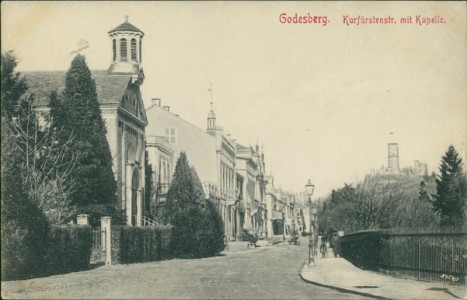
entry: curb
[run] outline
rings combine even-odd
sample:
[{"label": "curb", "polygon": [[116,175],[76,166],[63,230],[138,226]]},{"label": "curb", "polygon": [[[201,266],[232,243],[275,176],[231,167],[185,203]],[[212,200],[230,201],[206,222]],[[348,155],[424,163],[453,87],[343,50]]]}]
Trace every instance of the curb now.
[{"label": "curb", "polygon": [[302,265],[300,273],[299,271],[299,277],[305,282],[319,286],[331,289],[336,290],[343,293],[348,293],[366,297],[369,297],[377,299],[393,300],[393,298],[389,298],[375,295],[367,293],[355,291],[353,290],[342,288],[330,285],[327,285],[309,280],[303,277],[302,273],[305,265],[306,265],[306,262]]}]

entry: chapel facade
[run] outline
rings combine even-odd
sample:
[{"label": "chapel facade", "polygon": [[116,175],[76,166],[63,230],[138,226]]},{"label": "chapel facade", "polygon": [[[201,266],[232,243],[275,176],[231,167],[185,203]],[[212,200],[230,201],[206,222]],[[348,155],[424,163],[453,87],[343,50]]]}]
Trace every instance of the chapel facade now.
[{"label": "chapel facade", "polygon": [[[108,32],[111,43],[111,63],[108,70],[91,71],[91,75],[94,80],[102,117],[106,125],[108,142],[112,157],[112,167],[117,185],[115,206],[121,208],[125,215],[127,225],[141,226],[143,217],[145,213],[144,193],[145,187],[145,167],[144,163],[145,147],[145,129],[148,123],[140,88],[144,81],[144,73],[141,65],[142,59],[142,42],[144,33],[126,20],[126,21]],[[53,91],[62,92],[65,86],[66,71],[46,71],[44,72],[22,72],[28,81],[29,91],[35,96],[37,111],[47,114],[50,93]]]}]

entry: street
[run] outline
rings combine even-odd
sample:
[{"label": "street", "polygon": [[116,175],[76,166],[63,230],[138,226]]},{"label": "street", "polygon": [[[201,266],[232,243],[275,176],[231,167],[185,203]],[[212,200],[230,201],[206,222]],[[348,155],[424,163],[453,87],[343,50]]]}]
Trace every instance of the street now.
[{"label": "street", "polygon": [[299,273],[307,257],[307,240],[302,238],[301,245],[282,244],[240,252],[228,252],[223,256],[200,259],[175,259],[164,261],[126,265],[104,266],[86,271],[21,281],[2,282],[2,298],[72,298],[103,299],[108,298],[149,299],[361,299],[362,297],[316,286],[305,282],[299,277]]}]

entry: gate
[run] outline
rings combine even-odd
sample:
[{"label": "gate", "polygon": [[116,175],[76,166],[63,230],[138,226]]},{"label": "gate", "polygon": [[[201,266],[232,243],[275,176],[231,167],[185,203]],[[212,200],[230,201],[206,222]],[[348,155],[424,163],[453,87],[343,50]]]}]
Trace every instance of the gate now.
[{"label": "gate", "polygon": [[90,263],[93,264],[98,264],[105,263],[106,255],[106,233],[105,228],[101,230],[101,227],[98,227],[92,230],[92,249]]}]

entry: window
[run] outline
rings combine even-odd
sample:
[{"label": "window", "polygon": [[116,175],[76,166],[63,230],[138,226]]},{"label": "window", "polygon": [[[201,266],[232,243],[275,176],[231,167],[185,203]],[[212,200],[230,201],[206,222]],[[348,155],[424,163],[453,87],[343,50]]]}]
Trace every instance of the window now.
[{"label": "window", "polygon": [[136,42],[135,38],[134,40],[133,38],[131,41],[131,60],[133,61],[137,61]]},{"label": "window", "polygon": [[127,40],[123,38],[120,41],[120,51],[121,61],[127,61]]},{"label": "window", "polygon": [[172,144],[176,144],[176,128],[165,128],[165,136],[166,136],[168,141]]},{"label": "window", "polygon": [[139,44],[139,59],[141,63],[142,61],[142,43],[140,39]]},{"label": "window", "polygon": [[116,59],[116,41],[114,38],[112,42],[113,56],[113,61],[117,60]]}]

